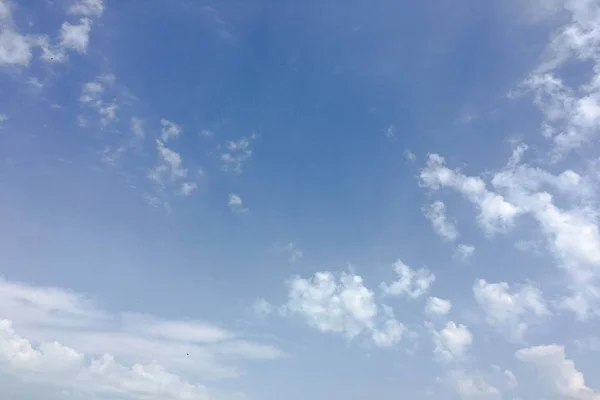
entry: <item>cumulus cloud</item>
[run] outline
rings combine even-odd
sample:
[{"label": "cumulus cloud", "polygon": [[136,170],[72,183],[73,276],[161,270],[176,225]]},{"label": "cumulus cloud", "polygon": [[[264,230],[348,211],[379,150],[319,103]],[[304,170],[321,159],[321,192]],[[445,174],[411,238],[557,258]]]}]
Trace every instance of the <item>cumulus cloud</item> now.
[{"label": "cumulus cloud", "polygon": [[159,160],[158,164],[151,170],[149,176],[152,180],[161,185],[164,185],[168,182],[173,182],[186,177],[187,173],[187,169],[183,167],[183,161],[178,152],[166,147],[162,141],[157,139],[156,141]]},{"label": "cumulus cloud", "polygon": [[[509,392],[517,387],[518,382],[513,372],[507,369],[503,370],[497,366],[493,365],[487,370],[482,370],[462,368],[454,368],[447,371],[438,381],[456,393],[460,399],[485,400],[499,400],[513,397],[508,397]],[[518,397],[513,398],[518,399]]]},{"label": "cumulus cloud", "polygon": [[443,363],[459,362],[465,360],[469,348],[473,340],[472,335],[468,328],[464,325],[449,321],[444,328],[439,331],[432,329],[431,332],[434,344],[434,354],[436,359]]},{"label": "cumulus cloud", "polygon": [[245,208],[242,200],[241,197],[236,194],[230,192],[228,200],[228,205],[231,210],[237,213],[240,213],[247,212],[249,208]]},{"label": "cumulus cloud", "polygon": [[475,252],[475,247],[471,245],[461,244],[460,244],[456,247],[455,252],[455,257],[460,260],[464,262],[468,262],[471,258]]},{"label": "cumulus cloud", "polygon": [[299,316],[309,325],[323,332],[342,335],[350,340],[360,336],[370,338],[375,345],[381,347],[389,347],[400,341],[405,330],[404,326],[396,320],[391,309],[384,305],[377,304],[374,294],[371,290],[364,286],[362,276],[342,273],[338,280],[331,272],[319,272],[311,279],[296,277],[288,282],[289,291],[288,300],[282,308],[285,314],[292,316]]},{"label": "cumulus cloud", "polygon": [[303,250],[302,250],[298,248],[296,243],[292,242],[290,242],[284,246],[284,250],[289,253],[289,261],[290,263],[294,263],[299,261],[303,258],[304,254]]},{"label": "cumulus cloud", "polygon": [[0,280],[0,314],[4,319],[0,320],[0,375],[7,374],[21,378],[29,383],[23,387],[23,394],[29,390],[32,382],[54,386],[59,393],[65,390],[75,391],[84,396],[119,393],[129,398],[165,399],[222,398],[221,392],[185,380],[173,371],[204,380],[231,378],[241,375],[241,370],[231,361],[270,360],[282,357],[283,353],[275,347],[246,340],[241,334],[210,323],[194,320],[169,320],[146,314],[128,313],[113,313],[100,309],[98,304],[81,294],[59,288],[33,286]]},{"label": "cumulus cloud", "polygon": [[137,137],[144,137],[145,134],[144,129],[144,123],[142,119],[136,117],[132,117],[130,123],[130,128],[132,133]]},{"label": "cumulus cloud", "polygon": [[573,361],[566,358],[564,347],[554,344],[550,345],[535,346],[518,350],[516,354],[517,359],[525,363],[532,364],[539,374],[542,381],[553,391],[564,398],[575,400],[596,400],[600,399],[600,391],[595,390],[588,387],[585,382],[584,375],[576,369]]},{"label": "cumulus cloud", "polygon": [[430,315],[434,316],[445,315],[449,313],[452,307],[451,301],[435,297],[428,297],[425,307],[425,312]]},{"label": "cumulus cloud", "polygon": [[437,201],[423,208],[423,211],[426,217],[431,223],[434,230],[439,236],[448,241],[453,241],[457,239],[459,235],[456,224],[446,218],[446,206],[442,201]]},{"label": "cumulus cloud", "polygon": [[13,21],[12,12],[13,5],[8,0],[0,0],[0,65],[28,66],[32,58],[32,49],[35,45],[35,37],[19,33]]},{"label": "cumulus cloud", "polygon": [[181,126],[171,121],[162,118],[160,122],[162,127],[161,134],[161,140],[166,143],[171,139],[178,138],[182,131]]},{"label": "cumulus cloud", "polygon": [[85,53],[87,51],[92,22],[87,18],[82,18],[77,25],[66,22],[62,24],[60,34],[61,46],[66,49],[72,49],[80,53]]},{"label": "cumulus cloud", "polygon": [[259,298],[257,299],[256,299],[252,306],[252,309],[254,313],[260,316],[264,317],[269,315],[276,309],[273,305],[263,298]]},{"label": "cumulus cloud", "polygon": [[499,330],[507,335],[510,340],[517,341],[521,341],[527,329],[529,323],[533,323],[541,317],[548,316],[550,313],[543,298],[542,293],[535,287],[529,284],[521,285],[518,290],[511,291],[509,286],[506,282],[496,283],[489,283],[482,279],[476,281],[473,287],[474,296],[476,301],[485,313],[487,322]]},{"label": "cumulus cloud", "polygon": [[190,195],[195,191],[197,190],[197,184],[193,182],[185,182],[181,184],[180,194],[186,197]]},{"label": "cumulus cloud", "polygon": [[406,296],[412,299],[418,298],[426,294],[435,280],[435,275],[425,268],[414,270],[400,260],[399,260],[394,264],[393,268],[398,276],[398,279],[389,284],[384,281],[380,286],[382,292],[387,295],[394,296]]},{"label": "cumulus cloud", "polygon": [[516,217],[521,213],[520,209],[507,201],[504,197],[487,189],[486,185],[481,178],[467,176],[455,170],[452,170],[446,167],[444,158],[436,154],[430,154],[428,158],[427,165],[420,173],[421,183],[426,187],[435,190],[445,187],[454,189],[460,193],[479,208],[478,222],[489,235],[499,231],[504,231],[512,226]]},{"label": "cumulus cloud", "polygon": [[254,135],[249,138],[244,137],[236,141],[228,141],[224,146],[226,150],[221,155],[222,169],[225,171],[231,171],[237,173],[242,173],[244,163],[252,156],[251,142],[254,138]]},{"label": "cumulus cloud", "polygon": [[114,75],[106,74],[97,77],[93,80],[83,84],[79,100],[81,104],[91,108],[97,113],[100,118],[100,122],[104,125],[118,121],[117,111],[120,109],[114,98],[110,98],[109,93],[113,90],[116,79]]},{"label": "cumulus cloud", "polygon": [[77,0],[71,6],[68,11],[72,14],[77,15],[82,15],[88,17],[98,17],[102,15],[104,8],[103,0]]}]

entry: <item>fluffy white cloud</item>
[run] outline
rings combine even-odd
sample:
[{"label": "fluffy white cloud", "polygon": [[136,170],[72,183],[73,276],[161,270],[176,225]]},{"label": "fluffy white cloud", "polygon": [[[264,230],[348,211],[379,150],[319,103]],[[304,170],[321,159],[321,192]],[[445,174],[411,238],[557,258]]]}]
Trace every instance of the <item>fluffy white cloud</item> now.
[{"label": "fluffy white cloud", "polygon": [[136,117],[132,117],[130,123],[130,128],[132,133],[137,137],[144,137],[145,134],[144,129],[144,121],[141,119]]},{"label": "fluffy white cloud", "polygon": [[107,100],[112,90],[113,92],[116,80],[115,75],[105,74],[97,77],[93,80],[84,84],[83,84],[81,93],[79,100],[82,104],[94,109],[98,114],[100,118],[100,122],[105,126],[118,120],[117,113],[119,109],[115,99]]},{"label": "fluffy white cloud", "polygon": [[592,389],[586,386],[583,374],[576,369],[573,361],[566,358],[564,347],[557,345],[542,345],[521,349],[516,352],[516,356],[520,361],[531,364],[535,367],[544,383],[559,395],[565,398],[575,400],[596,400],[600,399],[600,392]]},{"label": "fluffy white cloud", "polygon": [[[489,370],[480,370],[460,368],[455,368],[446,372],[438,381],[456,393],[460,399],[485,400],[500,400],[508,397],[508,392],[516,388],[518,383],[515,376],[511,370],[503,370],[493,364]],[[514,397],[515,400],[519,397]]]},{"label": "fluffy white cloud", "polygon": [[437,315],[445,315],[449,313],[452,307],[451,302],[447,300],[436,297],[428,297],[425,307],[425,312],[430,315],[436,316]]},{"label": "fluffy white cloud", "polygon": [[458,171],[452,170],[446,167],[444,158],[436,154],[430,154],[428,158],[427,165],[420,173],[420,178],[423,185],[431,189],[437,190],[443,187],[452,188],[460,193],[479,208],[479,214],[478,221],[489,235],[499,231],[503,231],[512,226],[515,218],[521,211],[518,207],[510,203],[502,196],[487,189],[486,185],[482,179],[478,177],[470,177],[463,174]]},{"label": "fluffy white cloud", "polygon": [[343,273],[338,280],[331,272],[317,272],[312,280],[296,277],[289,281],[289,287],[288,300],[282,308],[285,314],[301,316],[307,324],[323,332],[339,334],[351,339],[361,335],[369,335],[374,344],[381,347],[388,347],[397,343],[401,338],[405,329],[403,325],[396,320],[390,308],[376,303],[374,293],[363,285],[363,281],[360,276]]},{"label": "fluffy white cloud", "polygon": [[257,299],[256,299],[252,306],[252,309],[254,313],[260,316],[266,316],[271,314],[275,309],[273,305],[263,298],[259,298]]},{"label": "fluffy white cloud", "polygon": [[272,346],[248,341],[240,334],[206,322],[191,320],[167,320],[148,315],[129,313],[112,314],[104,311],[83,295],[59,288],[30,286],[1,280],[0,285],[0,332],[0,375],[15,375],[27,381],[26,393],[32,381],[55,386],[59,392],[66,389],[79,392],[85,397],[94,394],[113,394],[117,392],[129,398],[174,399],[230,398],[204,386],[187,382],[167,369],[205,380],[237,377],[242,373],[237,367],[231,364],[232,360],[271,360],[284,356],[280,350]]},{"label": "fluffy white cloud", "polygon": [[448,241],[453,241],[457,239],[459,235],[456,224],[446,218],[446,207],[444,203],[440,201],[436,201],[422,209],[426,217],[431,223],[434,230],[439,236]]},{"label": "fluffy white cloud", "polygon": [[81,15],[89,17],[95,16],[96,17],[101,16],[104,10],[103,0],[78,0],[68,9],[69,13],[77,15]]},{"label": "fluffy white cloud", "polygon": [[284,250],[288,252],[289,254],[289,262],[292,263],[300,261],[303,257],[304,256],[304,252],[300,249],[299,249],[295,243],[291,242],[284,246]]},{"label": "fluffy white cloud", "polygon": [[243,164],[251,157],[252,153],[250,146],[251,142],[254,138],[254,135],[249,138],[244,137],[236,141],[229,141],[224,145],[226,151],[221,154],[222,169],[225,171],[232,171],[238,173],[243,173]]},{"label": "fluffy white cloud", "polygon": [[57,342],[43,342],[35,348],[30,341],[16,334],[9,320],[0,320],[0,369],[12,374],[32,380],[57,386],[62,389],[70,389],[87,395],[119,393],[135,398],[185,400],[183,399],[212,399],[206,387],[185,382],[178,376],[168,372],[156,362],[147,365],[137,364],[128,366],[117,363],[113,356],[107,355],[92,360],[88,363],[83,354],[76,351]]},{"label": "fluffy white cloud", "polygon": [[[518,156],[513,155],[507,167],[494,175],[492,182],[495,187],[504,190],[509,199],[536,220],[551,252],[559,264],[567,273],[572,294],[563,301],[564,306],[573,310],[582,318],[588,316],[594,309],[593,305],[600,301],[600,295],[598,270],[600,266],[600,233],[596,219],[597,212],[587,201],[593,192],[588,183],[576,173],[569,170],[557,175],[534,169],[524,164],[519,164]],[[558,207],[555,203],[555,197],[543,189],[552,188],[571,199],[568,210]]]},{"label": "fluffy white cloud", "polygon": [[432,329],[431,332],[434,344],[434,354],[437,360],[444,363],[463,361],[466,357],[468,349],[472,343],[472,335],[468,328],[464,325],[449,321],[444,328],[439,331]]},{"label": "fluffy white cloud", "polygon": [[157,183],[163,185],[169,181],[176,181],[186,177],[187,173],[187,169],[183,167],[183,161],[180,155],[175,151],[166,147],[162,141],[157,139],[156,141],[159,158],[159,162],[150,172],[149,177]]},{"label": "fluffy white cloud", "polygon": [[473,290],[475,299],[486,315],[486,320],[500,331],[508,335],[510,340],[521,341],[528,327],[528,323],[533,323],[540,318],[550,314],[541,292],[535,287],[529,284],[522,285],[518,290],[511,291],[509,286],[506,282],[496,283],[489,283],[480,278],[473,286]]},{"label": "fluffy white cloud", "polygon": [[406,296],[412,299],[418,298],[426,294],[432,284],[435,280],[435,275],[425,268],[414,270],[400,260],[397,260],[393,267],[398,277],[398,279],[390,284],[383,282],[380,286],[383,293],[387,295],[398,296]]},{"label": "fluffy white cloud", "polygon": [[32,48],[35,44],[35,38],[31,36],[21,34],[17,30],[14,24],[12,16],[12,10],[13,6],[8,0],[0,0],[0,65],[5,65],[28,66],[32,58]]},{"label": "fluffy white cloud", "polygon": [[161,140],[165,143],[174,138],[178,138],[182,131],[181,126],[171,121],[162,118],[160,122],[162,127],[161,134]]},{"label": "fluffy white cloud", "polygon": [[464,262],[465,262],[469,261],[475,252],[475,247],[471,245],[461,244],[460,244],[456,247],[455,252],[455,257]]},{"label": "fluffy white cloud", "polygon": [[249,208],[245,208],[242,200],[241,197],[236,194],[232,193],[230,193],[228,199],[228,205],[231,210],[235,212],[240,213],[247,212]]},{"label": "fluffy white cloud", "polygon": [[186,197],[190,195],[195,191],[197,190],[197,184],[193,182],[185,182],[183,183],[182,183],[180,191],[181,195],[186,196]]},{"label": "fluffy white cloud", "polygon": [[72,49],[80,53],[84,53],[87,51],[92,22],[87,18],[80,18],[79,24],[75,25],[68,22],[63,23],[61,27],[60,36],[61,41],[60,43],[63,48]]}]

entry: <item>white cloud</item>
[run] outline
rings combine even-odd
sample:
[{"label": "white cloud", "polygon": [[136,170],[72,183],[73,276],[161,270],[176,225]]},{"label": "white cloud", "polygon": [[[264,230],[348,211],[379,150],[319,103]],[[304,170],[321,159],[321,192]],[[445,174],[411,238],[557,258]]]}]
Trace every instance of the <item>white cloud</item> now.
[{"label": "white cloud", "polygon": [[304,252],[300,249],[297,246],[294,242],[291,242],[284,246],[284,250],[288,252],[289,254],[289,261],[290,263],[294,263],[299,261],[303,258],[304,254]]},{"label": "white cloud", "polygon": [[331,272],[317,272],[312,280],[296,277],[289,281],[288,302],[281,308],[286,315],[297,315],[303,318],[307,324],[323,332],[342,335],[350,340],[361,335],[368,335],[375,345],[382,347],[388,347],[394,345],[400,340],[405,329],[403,325],[394,318],[391,308],[376,303],[373,292],[363,285],[363,281],[360,276],[343,273],[338,280]]},{"label": "white cloud", "polygon": [[156,141],[159,158],[159,163],[150,171],[149,178],[162,185],[169,181],[173,182],[186,177],[187,173],[187,169],[183,167],[183,162],[181,157],[178,153],[171,149],[167,148],[163,142],[157,139]]},{"label": "white cloud", "polygon": [[170,139],[179,137],[179,136],[182,131],[182,127],[177,124],[171,121],[162,118],[160,122],[162,127],[161,134],[161,138],[163,142],[167,143]]},{"label": "white cloud", "polygon": [[459,244],[456,248],[455,253],[455,257],[464,262],[465,262],[469,261],[475,252],[475,247],[471,245],[461,244]]},{"label": "white cloud", "polygon": [[444,203],[440,201],[437,201],[423,208],[424,216],[430,221],[435,232],[444,239],[449,241],[453,241],[457,239],[459,235],[458,230],[455,224],[447,219],[446,214],[446,207]]},{"label": "white cloud", "polygon": [[486,319],[488,323],[495,327],[501,332],[507,335],[510,340],[517,341],[521,341],[527,329],[529,323],[534,323],[542,317],[550,315],[550,313],[543,298],[542,293],[535,287],[529,284],[522,285],[518,290],[511,291],[509,286],[506,282],[496,283],[489,283],[480,278],[473,286],[474,297],[476,301],[486,314]]},{"label": "white cloud", "polygon": [[416,159],[417,158],[415,154],[409,150],[405,150],[404,154],[405,154],[406,159],[411,162],[414,162]]},{"label": "white cloud", "polygon": [[458,362],[465,360],[468,349],[473,342],[472,334],[466,326],[461,324],[457,325],[454,321],[449,321],[442,330],[438,331],[432,329],[431,332],[434,344],[434,354],[437,360],[443,363]]},{"label": "white cloud", "polygon": [[89,395],[120,393],[134,398],[183,400],[192,398],[210,400],[212,397],[206,387],[185,382],[178,376],[168,372],[159,363],[152,363],[147,365],[135,364],[130,367],[117,363],[113,356],[107,355],[93,359],[88,363],[82,353],[56,342],[43,342],[35,348],[30,341],[16,334],[9,320],[0,320],[0,368],[7,369],[9,373],[32,380],[57,386],[62,389],[70,389]]},{"label": "white cloud", "polygon": [[77,15],[81,15],[89,17],[98,17],[102,15],[104,8],[103,0],[78,0],[68,9],[69,13]]},{"label": "white cloud", "polygon": [[243,173],[243,164],[252,156],[252,151],[250,147],[251,141],[255,136],[251,136],[249,139],[244,137],[236,141],[228,141],[225,145],[226,151],[221,154],[222,169],[225,171],[230,171],[238,173]]},{"label": "white cloud", "polygon": [[7,374],[25,379],[28,385],[23,387],[23,393],[27,393],[32,381],[52,385],[59,390],[74,390],[84,395],[112,394],[118,391],[121,395],[133,398],[160,399],[194,399],[211,394],[208,398],[222,398],[220,392],[207,389],[201,385],[186,382],[168,369],[196,379],[212,380],[239,376],[241,372],[233,362],[239,363],[251,360],[270,360],[282,357],[283,353],[273,346],[247,341],[243,336],[213,324],[195,320],[171,320],[133,313],[108,313],[81,294],[58,288],[33,286],[0,280],[0,314],[5,319],[0,321],[0,374]]},{"label": "white cloud", "polygon": [[95,110],[98,114],[103,125],[107,125],[118,120],[117,113],[119,107],[114,99],[107,100],[109,90],[114,87],[116,78],[112,75],[100,75],[92,81],[83,84],[81,94],[79,100],[81,103]]},{"label": "white cloud", "polygon": [[[566,272],[569,280],[568,284],[572,294],[563,300],[563,306],[576,312],[580,318],[585,318],[590,314],[600,300],[597,271],[600,266],[600,233],[596,218],[597,212],[588,205],[587,199],[594,194],[588,183],[575,172],[568,170],[558,175],[554,175],[512,161],[505,169],[495,174],[492,181],[494,186],[505,191],[509,199],[525,212],[529,213],[537,222],[545,239],[551,253]],[[555,197],[543,189],[552,189],[570,198],[570,209],[562,209],[555,205]]]},{"label": "white cloud", "polygon": [[596,400],[600,399],[600,392],[592,389],[586,386],[583,374],[576,369],[573,361],[566,358],[564,346],[552,345],[535,346],[518,350],[516,354],[517,359],[523,362],[531,364],[535,367],[544,383],[557,394],[565,398],[575,400]]},{"label": "white cloud", "polygon": [[396,137],[394,131],[394,127],[390,125],[387,129],[385,133],[385,137],[391,142],[396,140]]},{"label": "white cloud", "polygon": [[447,300],[436,297],[428,297],[425,307],[425,312],[430,315],[445,315],[449,313],[452,307],[451,302]]},{"label": "white cloud", "polygon": [[[600,35],[597,30],[600,25],[600,15],[597,2],[592,1],[561,1],[558,9],[564,11],[565,15],[570,21],[555,31],[546,51],[544,60],[525,81],[521,86],[526,91],[533,93],[535,103],[543,114],[542,133],[552,141],[556,157],[560,156],[587,143],[599,134],[598,122],[600,117],[600,68]],[[581,76],[586,76],[587,71],[591,72],[589,81],[581,85],[570,87],[556,75],[563,66],[569,62],[574,65],[583,66],[586,72],[580,72]]]},{"label": "white cloud", "polygon": [[87,51],[92,22],[89,18],[81,18],[78,25],[74,25],[68,22],[64,22],[61,27],[60,36],[60,44],[63,48],[72,49],[80,53],[86,53]]},{"label": "white cloud", "polygon": [[228,205],[231,210],[235,212],[240,213],[247,212],[249,208],[245,208],[242,199],[237,194],[231,193],[229,195],[228,201]]},{"label": "white cloud", "polygon": [[17,31],[12,18],[12,10],[13,6],[10,2],[2,0],[0,3],[0,65],[28,66],[32,58],[32,47],[35,45],[33,36],[23,35]]},{"label": "white cloud", "polygon": [[193,182],[185,182],[181,185],[180,194],[186,197],[192,194],[197,188],[197,184]]},{"label": "white cloud", "polygon": [[478,221],[488,234],[492,234],[498,231],[504,231],[512,226],[514,221],[515,217],[522,212],[519,208],[505,200],[504,197],[488,190],[483,180],[478,177],[469,177],[459,172],[446,167],[444,158],[436,154],[430,154],[427,162],[427,166],[421,171],[420,178],[423,185],[431,189],[437,190],[443,187],[452,188],[460,193],[479,208],[479,214]]},{"label": "white cloud", "polygon": [[137,137],[144,137],[145,134],[144,129],[144,123],[142,119],[136,117],[132,117],[131,119],[130,126],[131,132]]},{"label": "white cloud", "polygon": [[389,284],[383,282],[380,286],[384,294],[395,296],[406,296],[412,299],[415,299],[420,297],[427,293],[431,285],[435,280],[435,275],[425,268],[414,270],[400,260],[397,260],[393,267],[399,279]]},{"label": "white cloud", "polygon": [[275,309],[273,305],[263,298],[257,298],[253,304],[252,309],[254,313],[262,317],[270,315]]},{"label": "white cloud", "polygon": [[502,392],[496,387],[489,383],[481,373],[469,371],[462,369],[452,369],[445,373],[445,374],[440,381],[453,390],[458,395],[460,399],[487,400],[502,400]]}]

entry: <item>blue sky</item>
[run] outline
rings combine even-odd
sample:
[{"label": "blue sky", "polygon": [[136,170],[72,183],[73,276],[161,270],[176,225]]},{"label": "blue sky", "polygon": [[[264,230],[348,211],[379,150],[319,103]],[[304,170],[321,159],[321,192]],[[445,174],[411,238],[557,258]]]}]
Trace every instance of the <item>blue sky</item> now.
[{"label": "blue sky", "polygon": [[431,1],[421,5],[389,1],[174,1],[58,0],[41,2],[0,0],[0,397],[12,400],[47,399],[295,400],[312,399],[600,399],[600,312],[599,151],[600,93],[600,2],[594,0]]}]

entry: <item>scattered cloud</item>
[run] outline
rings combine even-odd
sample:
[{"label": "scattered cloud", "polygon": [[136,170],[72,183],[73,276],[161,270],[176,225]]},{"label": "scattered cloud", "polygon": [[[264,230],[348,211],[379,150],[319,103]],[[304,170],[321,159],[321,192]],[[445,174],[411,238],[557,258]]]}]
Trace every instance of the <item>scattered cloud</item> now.
[{"label": "scattered cloud", "polygon": [[460,244],[456,247],[455,252],[455,257],[460,260],[464,262],[468,262],[471,259],[475,252],[475,247],[471,245],[461,244]]},{"label": "scattered cloud", "polygon": [[415,154],[409,150],[405,150],[404,154],[405,154],[406,159],[411,162],[412,162],[416,161],[416,157],[417,158]]},{"label": "scattered cloud", "polygon": [[288,300],[282,308],[284,314],[291,316],[299,316],[310,326],[322,332],[337,334],[341,335],[351,340],[359,336],[368,337],[377,347],[390,347],[400,341],[405,330],[404,325],[397,321],[394,316],[391,308],[376,303],[374,293],[364,286],[362,278],[357,275],[342,273],[338,280],[331,272],[319,272],[311,279],[295,277],[288,282],[289,291]]},{"label": "scattered cloud", "polygon": [[161,140],[157,139],[156,141],[157,145],[157,150],[159,157],[159,163],[149,172],[149,178],[163,187],[168,182],[174,182],[186,177],[187,173],[187,169],[183,167],[183,162],[181,157],[178,153],[171,149],[167,148]]},{"label": "scattered cloud", "polygon": [[513,372],[507,369],[503,370],[497,366],[493,365],[487,370],[481,370],[461,368],[454,368],[447,371],[438,381],[456,393],[460,399],[485,400],[500,400],[506,398],[511,398],[518,399],[518,397],[509,397],[508,392],[515,389],[518,384],[517,380]]},{"label": "scattered cloud", "polygon": [[294,242],[290,242],[284,246],[284,250],[288,252],[289,254],[289,261],[290,263],[294,263],[299,261],[303,258],[304,254],[304,252],[300,249],[297,246]]},{"label": "scattered cloud", "polygon": [[431,223],[435,233],[445,240],[449,241],[453,241],[457,239],[459,235],[458,230],[455,224],[447,219],[446,214],[446,207],[444,203],[440,201],[437,201],[423,208],[423,211],[425,216]]},{"label": "scattered cloud", "polygon": [[161,134],[161,140],[165,143],[174,138],[178,138],[182,130],[181,126],[171,121],[162,118],[160,122],[162,127]]},{"label": "scattered cloud", "polygon": [[254,134],[249,138],[244,137],[236,141],[228,141],[225,145],[225,150],[221,155],[222,169],[225,171],[231,171],[240,174],[243,172],[243,166],[247,160],[252,156],[252,149],[250,148],[251,142],[254,138]]},{"label": "scattered cloud", "polygon": [[496,283],[489,283],[482,279],[476,281],[473,287],[474,296],[476,301],[485,313],[487,322],[496,328],[501,332],[506,334],[511,341],[522,341],[530,323],[534,323],[542,317],[550,315],[549,311],[544,300],[541,292],[535,287],[529,284],[523,285],[517,290],[511,291],[509,286],[506,282]]},{"label": "scattered cloud", "polygon": [[245,208],[242,199],[237,194],[231,193],[229,195],[228,204],[229,208],[233,211],[237,213],[243,213],[248,211],[248,208]]},{"label": "scattered cloud", "polygon": [[0,113],[0,127],[1,127],[3,123],[9,119],[9,118],[6,114]]},{"label": "scattered cloud", "polygon": [[548,386],[550,390],[563,397],[574,400],[596,400],[600,398],[600,392],[592,389],[586,386],[583,374],[576,369],[573,361],[566,358],[564,347],[554,344],[550,345],[535,346],[518,350],[516,354],[517,359],[525,363],[532,364],[535,368],[544,384]]},{"label": "scattered cloud", "polygon": [[61,27],[60,36],[61,41],[60,46],[65,49],[72,49],[80,53],[86,53],[88,48],[89,38],[92,23],[90,19],[86,18],[80,18],[79,24],[75,25],[68,22],[63,23]]},{"label": "scattered cloud", "polygon": [[515,217],[521,213],[520,209],[514,205],[506,201],[504,197],[487,189],[486,185],[482,179],[478,177],[471,177],[464,175],[458,171],[450,169],[446,167],[444,158],[436,154],[430,154],[428,158],[427,165],[420,173],[421,183],[426,187],[435,190],[445,187],[455,189],[479,208],[480,213],[478,217],[478,221],[487,234],[492,234],[499,231],[504,231],[513,225]]},{"label": "scattered cloud", "polygon": [[240,334],[206,322],[191,320],[168,320],[145,314],[127,313],[112,313],[99,308],[98,304],[81,294],[55,287],[39,287],[0,280],[0,314],[4,319],[0,320],[0,375],[7,374],[35,383],[50,385],[60,390],[74,391],[84,396],[120,393],[128,398],[164,399],[223,398],[220,391],[206,388],[203,384],[187,382],[173,371],[183,372],[185,376],[208,381],[239,376],[242,372],[235,363],[256,360],[272,360],[285,356],[280,350],[270,345],[248,341]]},{"label": "scattered cloud", "polygon": [[74,2],[74,3],[68,10],[70,14],[78,15],[82,15],[88,17],[98,17],[102,15],[104,8],[103,0],[79,0]]},{"label": "scattered cloud", "polygon": [[275,306],[274,306],[263,298],[257,298],[253,304],[252,309],[254,313],[262,317],[268,316],[269,315],[275,311]]},{"label": "scattered cloud", "polygon": [[392,142],[396,140],[396,138],[394,130],[395,130],[393,126],[390,125],[387,129],[385,133],[385,137],[386,137],[388,141]]},{"label": "scattered cloud", "polygon": [[195,191],[197,190],[197,184],[193,182],[185,182],[183,183],[182,183],[180,192],[181,194],[182,195],[186,197],[190,195]]},{"label": "scattered cloud", "polygon": [[108,74],[106,75],[100,75],[93,80],[84,84],[81,93],[79,100],[82,104],[95,110],[100,118],[102,125],[106,125],[118,121],[117,112],[119,108],[114,99],[107,99],[108,95],[107,92],[114,87],[116,79],[113,75]]},{"label": "scattered cloud", "polygon": [[132,117],[131,119],[130,126],[131,132],[137,137],[143,137],[145,136],[144,127],[144,121],[141,119],[136,117]]},{"label": "scattered cloud", "polygon": [[394,281],[390,284],[383,282],[380,286],[382,291],[385,295],[396,296],[406,296],[412,299],[418,298],[426,294],[432,284],[435,280],[435,275],[425,268],[414,270],[400,260],[399,260],[394,264],[393,268],[398,276],[398,280]]},{"label": "scattered cloud", "polygon": [[439,331],[431,328],[431,332],[434,344],[434,354],[436,359],[440,362],[445,363],[458,362],[462,361],[466,358],[467,352],[473,340],[472,335],[468,328],[464,325],[449,321],[444,328]]},{"label": "scattered cloud", "polygon": [[425,312],[429,315],[434,316],[445,315],[449,313],[452,307],[451,301],[432,296],[428,298],[425,307]]}]

